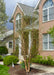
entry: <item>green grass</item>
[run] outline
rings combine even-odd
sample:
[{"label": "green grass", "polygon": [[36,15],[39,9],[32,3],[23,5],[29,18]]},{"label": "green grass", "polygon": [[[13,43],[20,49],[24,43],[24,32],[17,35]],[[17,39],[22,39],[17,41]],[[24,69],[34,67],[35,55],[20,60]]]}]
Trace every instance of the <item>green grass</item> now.
[{"label": "green grass", "polygon": [[0,75],[11,75],[8,73],[9,67],[2,65],[0,65]]}]

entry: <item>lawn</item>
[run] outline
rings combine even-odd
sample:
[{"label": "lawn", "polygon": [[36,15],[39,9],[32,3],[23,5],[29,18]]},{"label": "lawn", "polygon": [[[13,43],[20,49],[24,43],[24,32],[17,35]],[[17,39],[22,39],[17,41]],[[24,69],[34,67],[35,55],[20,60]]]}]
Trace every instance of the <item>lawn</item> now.
[{"label": "lawn", "polygon": [[0,65],[0,75],[11,75],[8,73],[9,67],[2,65]]}]

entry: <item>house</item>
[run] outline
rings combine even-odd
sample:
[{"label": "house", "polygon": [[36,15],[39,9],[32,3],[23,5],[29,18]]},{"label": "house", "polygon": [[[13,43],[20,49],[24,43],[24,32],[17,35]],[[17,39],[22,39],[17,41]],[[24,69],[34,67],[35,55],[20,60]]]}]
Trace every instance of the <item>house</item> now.
[{"label": "house", "polygon": [[[18,32],[20,31],[18,30],[23,28],[25,32],[26,36],[27,35],[26,40],[24,40],[28,42],[24,43],[27,45],[26,49],[26,53],[29,53],[30,52],[31,44],[31,36],[34,37],[32,33],[35,32],[35,35],[39,35],[36,33],[36,29],[38,32],[39,25],[35,23],[39,22],[38,21],[38,20],[33,22],[32,24],[32,18],[36,18],[35,17],[37,18],[39,16],[35,16],[33,11],[34,9],[34,7],[33,7],[19,3],[17,3],[12,15],[11,20],[10,20],[13,24],[14,37],[13,42],[14,42],[13,46],[13,50],[15,50],[15,44],[17,43],[19,47],[19,59],[21,59],[23,54],[21,47],[22,47],[22,43],[21,38],[22,40],[22,35]],[[30,18],[30,23],[26,22],[28,23],[25,22],[23,16],[30,16],[31,20]],[[35,51],[38,46],[36,46],[37,40],[37,38],[34,38],[33,41],[34,41],[33,45],[35,45]],[[23,36],[24,36],[24,35],[23,34]],[[29,51],[28,52],[28,50],[29,50]],[[26,33],[27,33],[27,34],[26,34]]]},{"label": "house", "polygon": [[35,8],[35,11],[38,7],[39,9],[39,51],[40,55],[45,56],[49,56],[50,54],[53,58],[54,56],[54,47],[52,42],[52,38],[50,34],[48,34],[49,29],[53,27],[54,25],[54,0],[39,0]]},{"label": "house", "polygon": [[0,34],[0,46],[6,46],[8,50],[8,54],[14,53],[13,52],[13,30],[10,30],[4,33],[5,34]]},{"label": "house", "polygon": [[[49,29],[53,27],[54,25],[54,0],[38,0],[37,4],[36,4],[35,8],[29,6],[19,3],[18,2],[15,8],[12,16],[10,21],[13,22],[14,30],[14,42],[13,40],[14,44],[13,46],[14,48],[12,49],[15,49],[15,40],[16,42],[15,38],[18,38],[19,52],[19,57],[20,59],[22,55],[21,51],[22,53],[21,46],[22,48],[21,39],[22,36],[18,33],[18,29],[22,27],[23,27],[26,32],[28,30],[29,31],[28,34],[27,39],[28,37],[29,43],[29,49],[30,51],[31,43],[31,37],[32,31],[33,29],[39,31],[39,47],[38,44],[38,40],[36,37],[35,42],[37,43],[33,43],[34,45],[32,46],[37,45],[38,49],[36,50],[38,50],[40,55],[45,56],[50,56],[48,55],[54,56],[54,47],[52,41],[53,41],[51,35],[48,33]],[[26,26],[25,27],[23,26],[24,22],[23,23],[24,19],[23,21],[23,15],[25,15],[33,17],[34,16],[34,12],[37,11],[38,11],[39,15],[40,16],[36,15],[35,17],[39,18],[32,23],[31,20],[29,25],[26,25],[26,22],[25,24]],[[38,33],[36,31],[33,32]],[[39,21],[39,25],[38,23]]]}]

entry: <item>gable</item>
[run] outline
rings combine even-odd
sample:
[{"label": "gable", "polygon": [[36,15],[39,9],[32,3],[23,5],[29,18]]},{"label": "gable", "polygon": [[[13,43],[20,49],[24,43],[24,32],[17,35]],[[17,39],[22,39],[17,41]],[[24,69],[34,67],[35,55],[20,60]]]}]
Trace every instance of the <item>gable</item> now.
[{"label": "gable", "polygon": [[25,14],[25,15],[29,16],[33,16],[33,13],[34,7],[29,6],[24,4],[18,3],[21,7],[23,10]]},{"label": "gable", "polygon": [[[23,10],[18,3],[17,3],[15,7],[12,15],[10,21],[13,20],[14,15],[19,12],[23,13],[24,14],[25,14]],[[19,10],[18,12],[16,11]]]},{"label": "gable", "polygon": [[15,16],[20,13],[22,16],[24,14],[21,9],[17,6],[14,13],[13,17],[17,17]]},{"label": "gable", "polygon": [[[15,13],[17,13],[17,11],[19,12],[19,10],[25,15],[27,15],[27,16],[33,16],[33,10],[34,10],[34,7],[28,6],[28,5],[24,5],[24,4],[18,3],[16,5],[15,9],[14,10],[10,21],[13,20],[13,17],[15,15]],[[18,10],[18,9],[20,9]]]}]

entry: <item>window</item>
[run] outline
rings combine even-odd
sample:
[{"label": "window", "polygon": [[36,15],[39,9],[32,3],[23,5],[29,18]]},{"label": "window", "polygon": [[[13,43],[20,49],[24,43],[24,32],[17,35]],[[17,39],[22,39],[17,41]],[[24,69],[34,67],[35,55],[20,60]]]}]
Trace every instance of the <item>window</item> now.
[{"label": "window", "polygon": [[53,20],[54,18],[54,7],[50,8],[49,9],[49,20]]},{"label": "window", "polygon": [[48,49],[48,42],[47,39],[48,41],[47,35],[48,34],[44,34],[43,37],[43,49]]},{"label": "window", "polygon": [[50,34],[43,34],[43,50],[53,50],[54,49],[53,40],[53,39]]},{"label": "window", "polygon": [[43,11],[43,21],[47,21],[48,17],[47,12],[48,14],[47,9]]},{"label": "window", "polygon": [[9,48],[12,48],[13,46],[13,42],[11,40],[9,43]]},{"label": "window", "polygon": [[44,5],[43,8],[43,22],[49,21],[54,19],[54,8],[52,0],[47,0]]},{"label": "window", "polygon": [[20,28],[21,28],[21,14],[17,14],[16,19],[16,30]]}]

